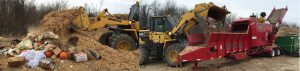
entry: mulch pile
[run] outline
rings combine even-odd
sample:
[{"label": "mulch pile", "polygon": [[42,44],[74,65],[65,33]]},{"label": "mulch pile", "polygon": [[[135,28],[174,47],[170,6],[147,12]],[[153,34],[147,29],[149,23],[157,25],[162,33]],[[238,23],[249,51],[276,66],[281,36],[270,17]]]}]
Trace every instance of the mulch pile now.
[{"label": "mulch pile", "polygon": [[291,27],[280,27],[279,31],[277,32],[277,36],[282,36],[291,35],[298,34],[299,36],[300,32],[300,29]]},{"label": "mulch pile", "polygon": [[79,39],[75,48],[77,52],[85,52],[91,50],[97,51],[101,55],[101,59],[99,60],[90,60],[86,62],[80,63],[78,63],[67,60],[63,63],[59,62],[57,62],[57,66],[55,70],[68,70],[66,71],[73,70],[84,70],[105,71],[137,71],[139,68],[139,51],[130,51],[116,50],[112,48],[105,45],[100,44],[97,40],[102,33],[108,30],[106,29],[99,29],[96,31],[83,31],[72,33],[69,32],[69,26],[74,18],[76,18],[79,14],[80,16],[80,11],[77,9],[72,9],[68,10],[54,11],[46,15],[41,22],[41,25],[34,31],[30,33],[32,33],[38,35],[42,34],[46,32],[52,32],[57,35],[59,36],[59,41],[60,45],[59,47],[63,50],[68,48],[68,44],[67,42],[70,37],[78,37]]}]

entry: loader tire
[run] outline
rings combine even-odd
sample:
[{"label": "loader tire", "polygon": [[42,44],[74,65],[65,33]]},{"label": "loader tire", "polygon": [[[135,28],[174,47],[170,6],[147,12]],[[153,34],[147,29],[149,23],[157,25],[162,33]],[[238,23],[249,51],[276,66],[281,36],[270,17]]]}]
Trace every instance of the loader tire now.
[{"label": "loader tire", "polygon": [[136,49],[136,45],[135,41],[132,37],[127,34],[123,33],[115,33],[114,35],[113,33],[111,37],[109,37],[109,41],[110,47],[114,48],[114,49],[129,50],[129,51],[132,50]]},{"label": "loader tire", "polygon": [[176,63],[177,57],[178,57],[180,52],[182,52],[185,46],[183,44],[173,43],[175,44],[171,44],[166,50],[165,57],[165,59],[168,65],[172,67],[179,66],[179,63]]},{"label": "loader tire", "polygon": [[109,37],[112,36],[113,32],[109,31],[111,32],[106,32],[101,35],[98,41],[102,44],[105,45],[109,45]]},{"label": "loader tire", "polygon": [[143,65],[144,65],[148,63],[150,58],[149,59],[150,55],[150,50],[145,47],[141,47],[139,48],[141,53],[140,56],[140,63],[138,64]]}]

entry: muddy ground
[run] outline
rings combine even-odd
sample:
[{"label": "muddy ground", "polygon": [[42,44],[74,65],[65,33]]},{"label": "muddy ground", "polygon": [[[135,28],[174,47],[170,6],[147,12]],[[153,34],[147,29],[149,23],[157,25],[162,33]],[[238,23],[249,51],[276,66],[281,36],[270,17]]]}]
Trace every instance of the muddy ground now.
[{"label": "muddy ground", "polygon": [[[229,59],[219,59],[202,62],[199,62],[200,71],[299,71],[299,57],[283,55],[282,56],[274,57],[275,58],[261,57],[252,57],[242,60],[238,61],[234,61]],[[182,67],[173,68],[169,67],[162,61],[153,61],[149,63],[151,64],[145,65],[140,67],[140,71],[192,71],[193,63],[190,63],[186,64]]]}]

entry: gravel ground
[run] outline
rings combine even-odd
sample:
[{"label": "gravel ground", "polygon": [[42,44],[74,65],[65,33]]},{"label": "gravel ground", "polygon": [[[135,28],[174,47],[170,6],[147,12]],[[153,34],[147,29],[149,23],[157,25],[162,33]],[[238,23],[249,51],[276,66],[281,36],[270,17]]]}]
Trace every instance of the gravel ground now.
[{"label": "gravel ground", "polygon": [[[283,55],[281,56],[271,58],[263,57],[252,57],[242,60],[238,61],[234,61],[229,59],[219,59],[201,62],[198,63],[199,67],[200,67],[200,71],[299,71],[299,57],[296,57]],[[140,71],[192,71],[193,63],[189,63],[184,65],[183,67],[175,68],[169,67],[162,61],[151,61],[150,64],[143,66],[140,67]]]}]

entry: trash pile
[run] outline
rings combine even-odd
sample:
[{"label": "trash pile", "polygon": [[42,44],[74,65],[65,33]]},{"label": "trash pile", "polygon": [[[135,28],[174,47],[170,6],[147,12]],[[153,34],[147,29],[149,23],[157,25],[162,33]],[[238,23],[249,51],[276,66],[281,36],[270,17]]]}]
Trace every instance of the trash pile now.
[{"label": "trash pile", "polygon": [[[116,50],[110,47],[100,44],[94,37],[88,36],[88,33],[101,33],[101,31],[82,31],[73,33],[69,33],[69,26],[74,18],[80,14],[78,9],[73,9],[69,10],[55,11],[47,14],[41,22],[41,25],[36,30],[32,32],[27,34],[27,37],[22,39],[22,41],[13,47],[7,48],[0,51],[1,54],[9,57],[8,62],[8,67],[18,67],[26,65],[26,67],[30,68],[34,68],[38,67],[42,68],[46,70],[59,70],[57,71],[64,70],[93,70],[116,71],[124,70],[133,71],[137,71],[139,67],[139,52],[137,51],[132,52],[130,51]],[[69,64],[71,66],[65,66]],[[90,67],[84,67],[88,65]],[[106,29],[101,29],[104,30]]]},{"label": "trash pile", "polygon": [[[3,55],[10,57],[8,60],[8,66],[13,67],[17,67],[21,66],[25,64],[29,67],[31,68],[39,66],[48,70],[53,70],[55,65],[51,58],[55,58],[58,57],[62,59],[63,59],[64,56],[62,56],[63,52],[61,51],[56,51],[54,50],[61,49],[56,45],[60,43],[57,42],[58,38],[59,37],[52,32],[47,32],[41,35],[35,35],[31,33],[28,34],[26,38],[22,39],[22,41],[18,44],[11,48],[2,50],[1,53]],[[59,56],[56,56],[57,55]]]},{"label": "trash pile", "polygon": [[291,27],[280,27],[279,31],[277,32],[277,36],[283,36],[296,34],[300,34],[300,30],[299,32],[300,29],[295,28]]}]

